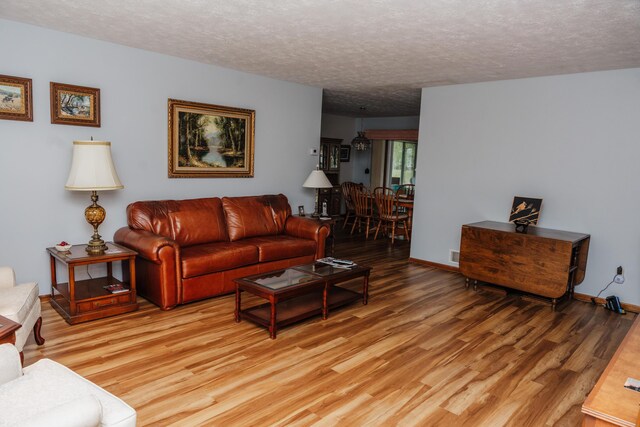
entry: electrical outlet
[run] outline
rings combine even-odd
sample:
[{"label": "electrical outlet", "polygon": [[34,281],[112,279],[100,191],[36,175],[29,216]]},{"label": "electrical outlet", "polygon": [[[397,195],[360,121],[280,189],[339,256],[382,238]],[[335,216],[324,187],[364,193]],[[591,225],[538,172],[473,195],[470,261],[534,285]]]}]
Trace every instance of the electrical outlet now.
[{"label": "electrical outlet", "polygon": [[617,267],[616,274],[614,277],[614,282],[620,284],[624,283],[625,279],[624,278],[623,272],[623,268],[624,267],[621,266]]}]

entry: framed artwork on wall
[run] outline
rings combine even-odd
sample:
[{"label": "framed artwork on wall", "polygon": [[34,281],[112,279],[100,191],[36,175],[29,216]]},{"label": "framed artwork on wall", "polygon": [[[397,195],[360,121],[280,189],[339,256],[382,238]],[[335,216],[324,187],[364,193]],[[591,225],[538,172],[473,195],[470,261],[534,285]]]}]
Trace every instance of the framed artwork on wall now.
[{"label": "framed artwork on wall", "polygon": [[32,79],[4,75],[0,75],[0,119],[27,121],[33,121],[32,102]]},{"label": "framed artwork on wall", "polygon": [[349,162],[350,160],[351,145],[341,145],[340,148],[340,162]]},{"label": "framed artwork on wall", "polygon": [[168,166],[169,178],[220,177],[254,177],[254,140],[255,110],[168,99]]},{"label": "framed artwork on wall", "polygon": [[53,82],[50,82],[51,124],[58,124],[82,126],[100,127],[100,89]]}]

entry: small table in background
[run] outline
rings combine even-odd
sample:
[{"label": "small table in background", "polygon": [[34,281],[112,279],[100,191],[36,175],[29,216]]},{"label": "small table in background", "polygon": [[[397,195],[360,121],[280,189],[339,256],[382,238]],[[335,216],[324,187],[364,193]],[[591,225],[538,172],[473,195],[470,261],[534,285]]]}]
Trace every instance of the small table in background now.
[{"label": "small table in background", "polygon": [[[293,215],[298,217],[311,219],[316,221],[322,224],[326,224],[329,226],[330,232],[325,242],[325,256],[334,256],[335,240],[335,225],[338,221],[340,217],[322,217],[322,219],[319,217],[313,217],[310,215],[307,216]],[[326,244],[330,239],[330,245]]]},{"label": "small table in background", "polygon": [[8,343],[15,344],[15,331],[21,327],[22,325],[7,318],[3,316],[0,316],[0,344]]},{"label": "small table in background", "polygon": [[[136,299],[135,266],[135,259],[137,252],[110,242],[107,251],[100,255],[89,255],[85,249],[87,245],[73,245],[70,251],[62,252],[52,247],[46,249],[50,256],[51,276],[51,305],[69,324],[73,324],[138,310],[139,306]],[[87,265],[107,263],[107,276],[75,281],[75,267]],[[60,263],[66,266],[69,279],[67,283],[57,283],[56,263]],[[113,277],[112,264],[115,260],[122,262],[122,273],[127,279],[121,281]],[[129,289],[125,292],[111,293],[102,287],[114,284],[120,284]],[[125,268],[127,263],[129,268]]]}]

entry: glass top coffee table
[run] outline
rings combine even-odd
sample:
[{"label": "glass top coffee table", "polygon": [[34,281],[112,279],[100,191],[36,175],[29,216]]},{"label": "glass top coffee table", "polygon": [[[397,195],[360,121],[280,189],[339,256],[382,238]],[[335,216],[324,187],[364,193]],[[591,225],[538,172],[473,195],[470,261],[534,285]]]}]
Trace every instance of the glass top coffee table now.
[{"label": "glass top coffee table", "polygon": [[[368,304],[368,283],[371,267],[355,266],[351,268],[338,268],[319,263],[313,263],[276,271],[236,279],[236,294],[235,321],[239,322],[245,318],[268,328],[271,338],[275,340],[278,328],[293,323],[321,314],[323,319],[327,319],[329,310],[345,305],[362,298],[363,304]],[[244,290],[270,302],[244,309],[241,308],[241,294]],[[362,294],[336,285],[359,277],[363,278]]]}]

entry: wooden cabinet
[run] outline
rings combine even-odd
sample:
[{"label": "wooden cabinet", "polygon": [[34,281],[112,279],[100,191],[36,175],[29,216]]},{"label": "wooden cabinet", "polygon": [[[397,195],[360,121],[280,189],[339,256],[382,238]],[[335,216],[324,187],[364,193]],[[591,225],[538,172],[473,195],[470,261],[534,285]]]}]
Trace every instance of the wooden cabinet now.
[{"label": "wooden cabinet", "polygon": [[[68,252],[61,252],[52,247],[46,249],[50,256],[51,280],[51,305],[69,324],[73,324],[138,310],[136,295],[135,272],[135,262],[136,252],[113,243],[107,243],[108,249],[103,255],[90,255],[85,251],[86,245],[74,245]],[[107,276],[80,280],[75,280],[75,268],[99,263],[106,263]],[[119,261],[123,264],[123,274],[129,282],[123,282],[113,277],[112,263]],[[67,268],[68,282],[58,283],[56,263],[63,264]],[[117,284],[122,285],[128,290],[118,293],[110,293],[104,286]]]},{"label": "wooden cabinet", "polygon": [[327,203],[327,208],[329,216],[339,216],[341,209],[341,194],[339,178],[340,166],[340,153],[341,139],[327,138],[321,138],[319,161],[319,167],[325,174],[334,187],[327,189],[320,189],[319,196],[319,203],[318,212],[321,212],[323,203]]},{"label": "wooden cabinet", "polygon": [[588,234],[569,232],[530,226],[525,234],[516,232],[514,224],[488,221],[465,225],[462,228],[460,255],[460,272],[469,279],[495,284],[550,298],[555,306],[557,299],[567,294],[572,295],[574,287],[583,281],[586,267],[590,238]]}]

